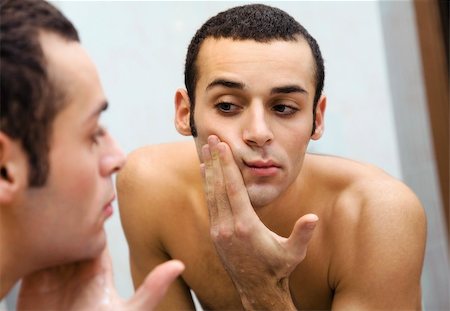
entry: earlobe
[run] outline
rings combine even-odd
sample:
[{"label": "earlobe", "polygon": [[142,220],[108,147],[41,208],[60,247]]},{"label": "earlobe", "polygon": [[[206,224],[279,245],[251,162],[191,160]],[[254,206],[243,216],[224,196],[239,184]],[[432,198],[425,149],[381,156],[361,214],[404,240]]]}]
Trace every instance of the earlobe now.
[{"label": "earlobe", "polygon": [[326,107],[326,103],[327,99],[325,95],[322,95],[319,99],[319,100],[316,107],[315,121],[315,130],[311,137],[311,139],[316,140],[320,139],[322,137],[324,130],[324,118]]},{"label": "earlobe", "polygon": [[14,141],[4,133],[0,131],[0,205],[3,206],[10,204],[14,200],[21,188],[26,187],[27,181],[27,161],[25,156],[19,143]]},{"label": "earlobe", "polygon": [[178,132],[182,135],[187,136],[191,136],[190,119],[190,112],[191,114],[190,106],[190,102],[189,97],[186,90],[182,89],[178,89],[175,95],[175,126]]}]

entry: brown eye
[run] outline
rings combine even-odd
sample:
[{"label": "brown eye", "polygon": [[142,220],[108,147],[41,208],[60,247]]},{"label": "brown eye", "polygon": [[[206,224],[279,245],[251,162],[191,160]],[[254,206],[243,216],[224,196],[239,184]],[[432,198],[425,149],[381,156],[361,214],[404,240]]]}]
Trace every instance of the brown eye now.
[{"label": "brown eye", "polygon": [[273,106],[272,110],[273,110],[278,113],[282,115],[292,115],[298,111],[298,110],[299,109],[295,108],[285,105],[280,104],[278,105]]},{"label": "brown eye", "polygon": [[226,113],[232,113],[237,111],[239,107],[231,103],[226,102],[222,102],[215,105],[216,109],[217,109],[221,112]]}]

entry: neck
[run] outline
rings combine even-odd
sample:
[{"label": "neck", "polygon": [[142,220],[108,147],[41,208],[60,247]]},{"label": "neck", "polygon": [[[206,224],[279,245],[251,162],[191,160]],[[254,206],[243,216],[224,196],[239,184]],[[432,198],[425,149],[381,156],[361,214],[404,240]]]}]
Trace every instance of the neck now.
[{"label": "neck", "polygon": [[11,257],[11,252],[7,245],[4,245],[3,241],[0,241],[0,248],[2,251],[2,255],[0,259],[0,300],[4,298],[15,284],[21,277],[19,273],[17,273],[17,268],[15,265],[16,262]]},{"label": "neck", "polygon": [[30,257],[28,253],[28,247],[20,243],[26,239],[20,229],[21,226],[17,223],[9,221],[10,219],[9,215],[3,210],[0,210],[0,288],[0,299],[7,295],[13,286],[24,276],[31,271],[29,264]]}]

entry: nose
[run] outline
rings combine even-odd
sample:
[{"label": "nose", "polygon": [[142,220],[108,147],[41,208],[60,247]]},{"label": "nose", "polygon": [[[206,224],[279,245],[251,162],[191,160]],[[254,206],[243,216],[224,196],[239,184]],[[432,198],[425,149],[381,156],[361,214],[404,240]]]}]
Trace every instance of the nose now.
[{"label": "nose", "polygon": [[119,171],[125,164],[126,156],[117,143],[108,133],[106,138],[107,142],[107,146],[104,154],[101,159],[100,167],[100,171],[101,175],[106,177],[111,175]]},{"label": "nose", "polygon": [[248,110],[248,118],[246,118],[243,133],[243,139],[248,145],[253,146],[261,147],[273,140],[273,133],[266,119],[267,117],[263,106],[260,105]]}]

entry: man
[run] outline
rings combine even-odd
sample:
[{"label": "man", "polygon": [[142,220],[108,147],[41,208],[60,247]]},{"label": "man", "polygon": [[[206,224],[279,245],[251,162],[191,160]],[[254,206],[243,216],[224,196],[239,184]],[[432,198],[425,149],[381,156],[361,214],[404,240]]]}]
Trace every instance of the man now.
[{"label": "man", "polygon": [[184,269],[179,261],[171,261],[159,267],[148,277],[140,291],[128,301],[122,301],[114,290],[110,259],[106,249],[104,222],[112,213],[112,203],[115,198],[112,177],[124,164],[124,155],[105,129],[99,123],[100,115],[108,106],[96,69],[79,42],[77,30],[58,10],[48,3],[36,0],[7,1],[1,0],[1,109],[0,142],[0,298],[4,297],[16,282],[24,276],[18,303],[19,309],[54,310],[84,309],[89,310],[133,309],[152,309],[164,294],[168,286]]},{"label": "man", "polygon": [[326,98],[322,93],[324,77],[323,60],[317,43],[303,27],[285,12],[265,5],[246,5],[227,10],[211,18],[197,31],[188,48],[185,70],[186,90],[177,90],[175,97],[175,126],[182,135],[193,135],[195,144],[187,142],[146,147],[133,152],[118,179],[118,190],[121,219],[129,245],[132,276],[136,287],[142,283],[146,274],[155,266],[171,258],[178,258],[186,264],[186,272],[172,285],[159,310],[181,310],[194,308],[189,290],[194,291],[204,309],[325,310],[385,310],[421,309],[420,278],[423,261],[426,231],[424,212],[416,197],[405,185],[372,166],[340,158],[306,153],[309,141],[319,139],[323,135]]}]

